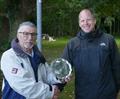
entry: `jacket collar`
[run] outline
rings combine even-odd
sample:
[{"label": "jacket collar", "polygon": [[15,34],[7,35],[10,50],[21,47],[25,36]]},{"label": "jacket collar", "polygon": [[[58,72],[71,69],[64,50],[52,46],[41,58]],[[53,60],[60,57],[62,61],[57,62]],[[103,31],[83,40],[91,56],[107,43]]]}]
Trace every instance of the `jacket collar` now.
[{"label": "jacket collar", "polygon": [[[18,43],[19,42],[17,38],[16,38],[12,40],[11,45],[11,46],[18,56],[25,57],[27,57],[29,55],[23,51],[21,47]],[[39,56],[39,51],[37,47],[35,45],[33,48],[33,51],[36,51],[38,54]]]},{"label": "jacket collar", "polygon": [[77,37],[79,37],[81,39],[87,39],[89,41],[93,40],[98,37],[100,37],[103,33],[101,30],[97,29],[96,30],[89,33],[85,33],[84,31],[80,30],[77,35]]}]

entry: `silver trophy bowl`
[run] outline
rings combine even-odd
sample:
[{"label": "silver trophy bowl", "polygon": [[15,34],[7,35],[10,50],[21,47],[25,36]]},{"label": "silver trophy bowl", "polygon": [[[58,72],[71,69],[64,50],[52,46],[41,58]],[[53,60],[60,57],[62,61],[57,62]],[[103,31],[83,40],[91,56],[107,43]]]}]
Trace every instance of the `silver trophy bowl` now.
[{"label": "silver trophy bowl", "polygon": [[51,67],[53,72],[59,80],[61,80],[71,75],[72,69],[71,64],[66,60],[62,58],[58,58],[54,60],[53,60],[50,65]]}]

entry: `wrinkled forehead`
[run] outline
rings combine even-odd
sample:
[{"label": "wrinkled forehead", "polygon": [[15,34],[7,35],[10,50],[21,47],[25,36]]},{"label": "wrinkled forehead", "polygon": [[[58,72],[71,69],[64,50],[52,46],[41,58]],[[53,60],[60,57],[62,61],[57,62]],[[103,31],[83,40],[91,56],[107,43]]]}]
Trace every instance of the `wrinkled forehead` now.
[{"label": "wrinkled forehead", "polygon": [[34,27],[32,27],[28,25],[22,25],[24,26],[20,26],[17,31],[18,32],[30,32],[28,31],[36,32],[36,28]]}]

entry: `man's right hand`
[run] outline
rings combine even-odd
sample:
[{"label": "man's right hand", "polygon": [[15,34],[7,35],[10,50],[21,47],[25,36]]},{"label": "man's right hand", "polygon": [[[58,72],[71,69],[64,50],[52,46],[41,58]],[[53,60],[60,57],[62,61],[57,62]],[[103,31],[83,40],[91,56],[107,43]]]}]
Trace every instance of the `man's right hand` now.
[{"label": "man's right hand", "polygon": [[60,92],[60,91],[56,85],[54,87],[54,94],[52,99],[58,99]]}]

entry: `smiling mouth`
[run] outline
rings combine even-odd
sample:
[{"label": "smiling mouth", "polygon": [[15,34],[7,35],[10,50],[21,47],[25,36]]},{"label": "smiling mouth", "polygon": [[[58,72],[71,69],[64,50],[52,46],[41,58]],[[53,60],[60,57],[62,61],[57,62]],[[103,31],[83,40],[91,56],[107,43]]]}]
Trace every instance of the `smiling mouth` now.
[{"label": "smiling mouth", "polygon": [[86,30],[87,30],[91,29],[88,27],[83,28]]}]

